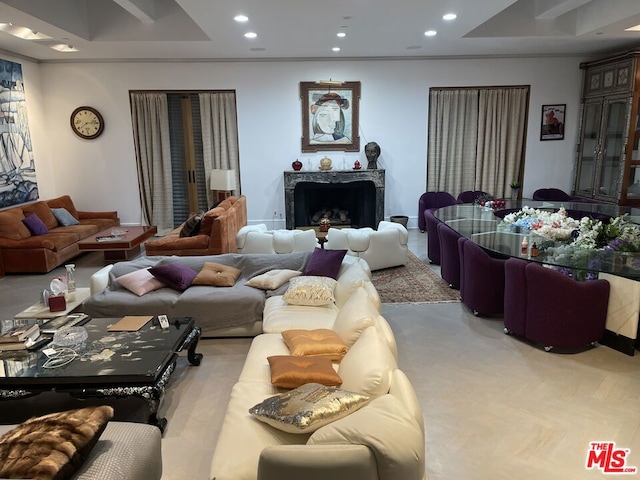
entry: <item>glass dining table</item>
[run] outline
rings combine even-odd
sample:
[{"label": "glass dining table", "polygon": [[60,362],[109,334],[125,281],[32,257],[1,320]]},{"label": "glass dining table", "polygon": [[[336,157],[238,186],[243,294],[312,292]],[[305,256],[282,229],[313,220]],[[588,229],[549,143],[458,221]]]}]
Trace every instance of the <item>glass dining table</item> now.
[{"label": "glass dining table", "polygon": [[[463,236],[471,240],[487,250],[503,256],[521,258],[529,261],[547,264],[566,270],[578,279],[596,277],[598,273],[608,273],[640,281],[640,252],[625,252],[613,250],[587,249],[572,245],[570,240],[560,241],[550,239],[537,234],[535,230],[523,228],[502,220],[507,214],[520,211],[524,206],[547,211],[556,211],[562,207],[567,211],[568,216],[577,220],[585,216],[605,220],[626,214],[626,220],[640,225],[640,209],[597,203],[536,201],[524,199],[525,200],[506,200],[503,208],[494,210],[473,204],[456,204],[437,209],[434,213],[435,217]],[[524,238],[526,247],[522,248]]]}]

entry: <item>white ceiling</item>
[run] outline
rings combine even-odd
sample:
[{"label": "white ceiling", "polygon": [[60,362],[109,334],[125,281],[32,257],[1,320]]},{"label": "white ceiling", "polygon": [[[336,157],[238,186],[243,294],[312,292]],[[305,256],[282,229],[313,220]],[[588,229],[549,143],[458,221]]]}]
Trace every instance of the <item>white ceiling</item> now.
[{"label": "white ceiling", "polygon": [[[54,40],[28,41],[0,31],[0,50],[43,61],[130,59],[223,59],[246,60],[269,59],[322,59],[484,56],[574,55],[599,56],[640,46],[640,32],[625,32],[624,29],[640,24],[640,0],[326,0],[319,2],[308,0],[0,0],[0,23],[13,23],[48,35]],[[60,53],[48,47],[53,43],[71,44],[80,51],[72,53]],[[236,23],[232,18],[241,12],[250,18],[246,24]],[[458,13],[457,19],[448,23],[441,18],[447,12]],[[251,41],[243,36],[249,30],[259,35]],[[425,37],[424,32],[431,29],[438,31],[435,37]],[[342,40],[335,35],[341,30],[347,34]],[[334,46],[340,46],[341,52],[331,52]]]}]

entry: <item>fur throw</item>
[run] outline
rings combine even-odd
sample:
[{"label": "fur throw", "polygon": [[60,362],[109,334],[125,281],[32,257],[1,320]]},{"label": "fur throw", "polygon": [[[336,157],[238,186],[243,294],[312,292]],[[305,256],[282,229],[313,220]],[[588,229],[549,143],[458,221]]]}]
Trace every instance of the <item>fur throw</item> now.
[{"label": "fur throw", "polygon": [[88,456],[113,414],[113,408],[109,406],[97,406],[56,413],[30,419],[0,437],[0,478],[30,478],[58,480],[69,478],[81,465]]}]

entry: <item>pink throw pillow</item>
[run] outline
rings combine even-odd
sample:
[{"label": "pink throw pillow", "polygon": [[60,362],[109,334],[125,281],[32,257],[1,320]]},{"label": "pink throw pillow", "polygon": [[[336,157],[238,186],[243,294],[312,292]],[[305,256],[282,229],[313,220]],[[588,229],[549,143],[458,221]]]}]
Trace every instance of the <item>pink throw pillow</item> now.
[{"label": "pink throw pillow", "polygon": [[136,295],[141,296],[164,286],[163,283],[150,273],[148,269],[140,269],[116,278],[116,281],[122,286]]}]

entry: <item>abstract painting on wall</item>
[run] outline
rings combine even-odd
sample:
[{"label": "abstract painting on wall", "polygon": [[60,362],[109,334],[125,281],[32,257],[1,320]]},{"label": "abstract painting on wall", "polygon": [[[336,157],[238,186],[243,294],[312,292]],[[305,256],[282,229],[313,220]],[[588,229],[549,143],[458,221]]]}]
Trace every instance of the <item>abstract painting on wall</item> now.
[{"label": "abstract painting on wall", "polygon": [[21,64],[0,59],[0,208],[6,207],[38,199],[38,191],[33,153],[29,129]]}]

